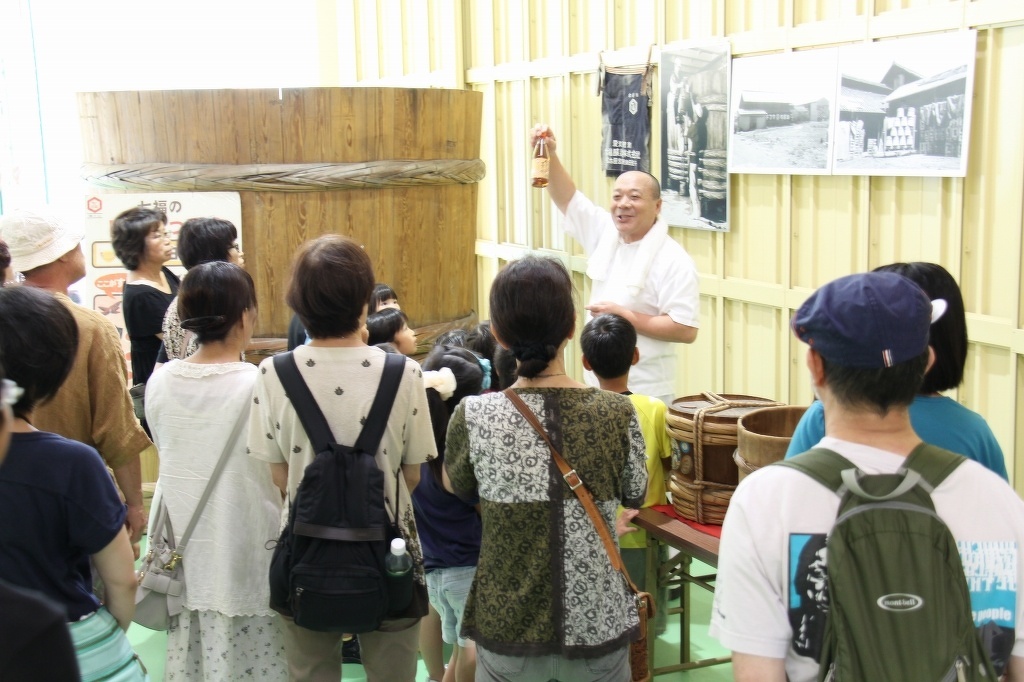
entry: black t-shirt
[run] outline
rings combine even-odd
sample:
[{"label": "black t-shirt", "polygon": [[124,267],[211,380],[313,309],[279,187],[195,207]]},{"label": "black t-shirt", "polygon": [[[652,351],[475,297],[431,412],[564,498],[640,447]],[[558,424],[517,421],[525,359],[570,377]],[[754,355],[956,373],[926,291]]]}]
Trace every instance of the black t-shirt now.
[{"label": "black t-shirt", "polygon": [[7,682],[35,682],[39,680],[58,682],[78,682],[80,678],[76,655],[66,620],[66,615],[60,606],[41,594],[0,581],[0,680]]},{"label": "black t-shirt", "polygon": [[74,622],[97,610],[100,604],[94,595],[89,558],[112,542],[124,525],[126,511],[102,459],[94,448],[51,433],[38,431],[29,433],[13,433],[6,461],[0,471],[0,578],[21,587],[39,591],[65,607],[67,622]]},{"label": "black t-shirt", "polygon": [[164,266],[162,270],[172,291],[168,294],[148,284],[140,283],[125,284],[123,295],[123,308],[126,330],[131,342],[131,361],[134,384],[145,383],[153,372],[161,342],[157,335],[162,333],[162,325],[167,309],[177,293],[180,282],[178,276]]}]

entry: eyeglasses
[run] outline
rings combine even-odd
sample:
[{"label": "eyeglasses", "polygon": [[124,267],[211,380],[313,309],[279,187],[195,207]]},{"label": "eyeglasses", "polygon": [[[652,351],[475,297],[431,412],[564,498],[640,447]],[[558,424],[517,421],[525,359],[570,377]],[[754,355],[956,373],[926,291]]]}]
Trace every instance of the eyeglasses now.
[{"label": "eyeglasses", "polygon": [[11,406],[15,405],[24,393],[24,389],[18,386],[13,380],[7,379],[3,379],[0,383],[0,404]]},{"label": "eyeglasses", "polygon": [[241,252],[240,245],[236,242],[229,246],[229,250],[235,250]]}]

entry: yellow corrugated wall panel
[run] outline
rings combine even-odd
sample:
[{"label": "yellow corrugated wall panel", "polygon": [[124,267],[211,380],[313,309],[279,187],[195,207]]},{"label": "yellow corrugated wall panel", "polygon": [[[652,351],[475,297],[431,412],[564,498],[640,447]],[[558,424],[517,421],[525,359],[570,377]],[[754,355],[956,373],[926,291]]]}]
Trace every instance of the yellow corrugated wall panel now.
[{"label": "yellow corrugated wall panel", "polygon": [[[1024,3],[1014,0],[709,0],[702,2],[652,0],[429,0],[427,10],[409,5],[416,0],[339,0],[328,12],[322,0],[320,15],[337,26],[337,44],[324,46],[323,55],[338,65],[323,70],[324,78],[372,83],[386,76],[412,84],[422,79],[425,61],[432,75],[485,92],[482,154],[488,173],[480,185],[477,241],[479,308],[484,319],[489,283],[503,263],[531,250],[562,257],[574,272],[582,303],[587,300],[586,261],[578,244],[560,234],[557,214],[543,192],[529,187],[528,127],[539,121],[553,125],[561,155],[580,189],[600,205],[608,204],[612,182],[600,168],[601,113],[595,85],[598,53],[641,60],[649,45],[727,35],[735,56],[979,27],[968,177],[964,179],[731,175],[730,234],[673,229],[670,234],[692,254],[701,275],[701,332],[695,344],[681,347],[677,394],[714,390],[762,394],[795,403],[808,403],[811,394],[804,364],[805,348],[787,331],[791,314],[814,288],[835,277],[898,260],[929,260],[941,263],[962,282],[972,342],[965,382],[955,397],[987,417],[1006,453],[1020,491],[1024,486],[1024,140],[1024,98],[1019,69],[1024,60]],[[659,121],[657,86],[651,139],[657,150]],[[419,36],[406,35],[425,15],[429,18]],[[569,361],[578,376],[578,349],[573,344]],[[395,9],[407,15],[400,24],[386,14]],[[330,31],[320,30],[317,39],[328,42]]]},{"label": "yellow corrugated wall panel", "polygon": [[[739,393],[783,401],[788,399],[788,390],[777,369],[785,363],[788,352],[786,337],[782,333],[789,322],[778,308],[727,299],[724,303],[725,323],[722,354],[724,375],[721,390],[731,393]],[[769,366],[772,371],[764,371]]]}]

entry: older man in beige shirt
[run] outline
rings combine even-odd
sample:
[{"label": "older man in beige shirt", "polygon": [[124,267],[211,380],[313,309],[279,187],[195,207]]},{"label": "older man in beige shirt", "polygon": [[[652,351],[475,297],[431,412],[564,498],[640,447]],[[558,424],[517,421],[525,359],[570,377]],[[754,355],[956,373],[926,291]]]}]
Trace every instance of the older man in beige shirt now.
[{"label": "older man in beige shirt", "polygon": [[79,329],[79,345],[71,372],[54,398],[36,409],[33,426],[95,447],[112,470],[128,507],[126,524],[133,544],[138,542],[146,523],[142,497],[140,453],[154,446],[136,419],[127,387],[127,372],[117,330],[102,314],[74,303],[67,295],[68,288],[85,276],[85,258],[81,246],[82,235],[54,216],[17,209],[0,217],[0,235],[10,247],[12,269],[23,274],[25,284],[49,291],[72,312]]}]

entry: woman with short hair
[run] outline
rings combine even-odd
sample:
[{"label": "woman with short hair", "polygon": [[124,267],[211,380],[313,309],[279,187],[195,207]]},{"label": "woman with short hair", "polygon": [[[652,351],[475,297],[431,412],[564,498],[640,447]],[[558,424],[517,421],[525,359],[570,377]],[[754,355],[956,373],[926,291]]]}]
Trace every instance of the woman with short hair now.
[{"label": "woman with short hair", "polygon": [[179,278],[164,265],[172,258],[174,251],[166,229],[167,218],[165,212],[143,207],[134,207],[119,214],[114,220],[111,227],[112,247],[128,272],[123,290],[122,307],[126,328],[131,344],[132,381],[136,384],[145,384],[154,370],[163,335],[162,327],[164,316],[179,287]]},{"label": "woman with short hair", "polygon": [[[72,368],[78,344],[78,328],[70,311],[50,294],[31,286],[0,288],[0,360],[8,378],[16,382],[22,392],[13,403],[13,432],[7,458],[0,470],[0,578],[18,586],[38,591],[63,606],[76,650],[82,680],[144,680],[149,678],[125,635],[135,611],[136,582],[132,549],[125,527],[126,509],[99,454],[94,448],[32,427],[33,410],[56,393]],[[103,587],[103,603],[93,594],[93,567]],[[39,671],[39,679],[48,679],[46,669]]]},{"label": "woman with short hair", "polygon": [[[383,350],[366,345],[362,333],[375,281],[371,260],[359,243],[337,235],[326,235],[302,245],[296,256],[286,299],[313,341],[292,351],[299,373],[323,412],[336,443],[353,445],[360,433],[382,377],[386,355]],[[384,474],[385,505],[389,515],[397,508],[394,519],[413,559],[414,594],[412,605],[399,617],[384,620],[377,631],[359,634],[362,662],[369,682],[407,680],[415,678],[419,619],[428,609],[422,557],[410,497],[419,480],[420,465],[437,456],[421,369],[415,361],[407,358],[389,420],[374,461]],[[279,488],[293,499],[307,466],[316,456],[299,418],[283,388],[271,357],[261,363],[255,391],[249,439],[250,456],[268,463]],[[292,679],[337,679],[341,672],[341,633],[315,632],[288,622],[286,626],[286,647]]]}]

